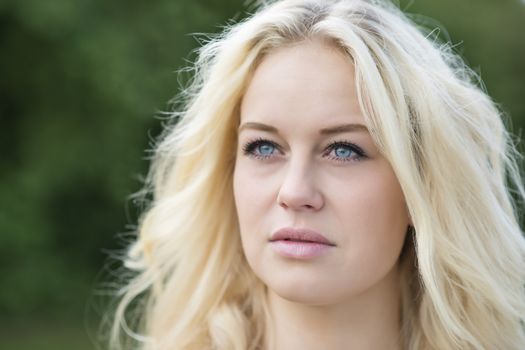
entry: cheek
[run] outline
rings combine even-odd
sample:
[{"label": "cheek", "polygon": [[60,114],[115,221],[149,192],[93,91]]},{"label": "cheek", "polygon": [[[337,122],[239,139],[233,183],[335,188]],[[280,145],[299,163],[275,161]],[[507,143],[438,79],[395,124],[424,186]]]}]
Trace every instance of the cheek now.
[{"label": "cheek", "polygon": [[234,197],[240,223],[251,222],[254,220],[262,220],[264,216],[268,214],[276,199],[279,184],[278,179],[275,175],[278,171],[278,166],[267,166],[263,167],[254,164],[256,161],[241,156],[238,160],[235,167],[233,175],[233,183]]},{"label": "cheek", "polygon": [[263,228],[264,219],[268,214],[269,206],[271,202],[270,193],[268,184],[250,173],[249,168],[242,160],[236,166],[233,177],[233,185],[234,197],[242,242],[245,249],[249,249],[249,245],[254,245],[256,241],[261,239],[264,235],[264,226]]},{"label": "cheek", "polygon": [[331,190],[333,201],[332,206],[338,213],[339,219],[346,224],[354,227],[358,225],[360,229],[354,232],[376,232],[376,234],[389,236],[389,233],[397,227],[408,225],[408,214],[403,193],[395,175],[389,165],[385,160],[384,163],[374,164],[367,168],[363,167],[362,171],[351,174],[333,186]]},{"label": "cheek", "polygon": [[233,177],[233,184],[234,200],[236,208],[239,225],[241,230],[241,234],[243,233],[243,229],[244,223],[247,219],[246,215],[250,213],[251,209],[246,207],[249,203],[247,200],[248,195],[246,193],[246,189],[250,187],[246,180],[242,175],[242,169],[241,171],[237,165],[236,166]]},{"label": "cheek", "polygon": [[362,286],[373,283],[372,279],[382,276],[396,263],[404,241],[408,224],[408,215],[403,194],[394,174],[388,168],[384,171],[370,172],[367,177],[363,177],[358,181],[354,182],[355,186],[347,186],[344,191],[340,191],[335,206],[344,210],[338,210],[338,220],[344,233],[343,237],[345,269],[351,270],[355,275],[357,279],[362,281]]},{"label": "cheek", "polygon": [[234,171],[233,182],[234,197],[240,226],[243,228],[249,225],[257,216],[256,214],[259,210],[260,201],[253,199],[259,199],[262,185],[256,182],[248,173],[243,165],[239,164]]}]

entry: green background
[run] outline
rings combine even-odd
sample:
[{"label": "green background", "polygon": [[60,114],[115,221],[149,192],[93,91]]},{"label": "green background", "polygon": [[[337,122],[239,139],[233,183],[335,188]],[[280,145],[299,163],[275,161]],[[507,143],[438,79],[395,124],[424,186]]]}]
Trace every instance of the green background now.
[{"label": "green background", "polygon": [[[175,71],[187,65],[195,57],[191,52],[199,43],[191,33],[215,33],[232,18],[238,20],[245,15],[243,1],[119,0],[0,0],[0,199],[0,343],[3,350],[48,349],[95,349],[99,340],[97,329],[102,315],[107,309],[107,299],[100,296],[100,291],[107,289],[106,283],[119,279],[111,273],[119,266],[107,260],[108,252],[119,254],[137,221],[139,208],[127,197],[141,188],[141,179],[147,172],[149,149],[161,126],[161,112],[169,109],[169,100],[179,91],[180,83]],[[513,130],[516,135],[525,127],[525,4],[518,0],[417,0],[401,2],[401,6],[431,27],[441,27],[441,38],[450,38],[456,49],[481,76],[490,95],[512,118]]]}]

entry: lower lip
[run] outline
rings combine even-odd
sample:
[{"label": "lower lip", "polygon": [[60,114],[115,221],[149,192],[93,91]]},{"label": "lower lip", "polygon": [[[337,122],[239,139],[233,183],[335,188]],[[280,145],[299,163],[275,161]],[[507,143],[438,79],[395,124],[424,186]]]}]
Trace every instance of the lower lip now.
[{"label": "lower lip", "polygon": [[321,255],[326,252],[334,246],[316,242],[289,241],[285,240],[278,240],[270,242],[273,249],[279,254],[283,256],[288,258],[303,259],[311,259]]}]

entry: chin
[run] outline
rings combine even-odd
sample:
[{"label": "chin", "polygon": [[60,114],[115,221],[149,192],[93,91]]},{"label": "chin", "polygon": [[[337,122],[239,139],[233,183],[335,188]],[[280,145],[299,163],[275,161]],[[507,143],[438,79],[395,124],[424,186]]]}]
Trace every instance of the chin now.
[{"label": "chin", "polygon": [[327,305],[331,304],[330,300],[325,296],[316,294],[308,293],[280,293],[276,291],[272,291],[281,298],[289,302],[306,305],[314,306],[318,306]]},{"label": "chin", "polygon": [[301,280],[296,278],[292,280],[284,278],[284,280],[274,281],[264,281],[269,291],[281,298],[291,302],[315,306],[327,305],[335,303],[342,298],[334,293],[337,289],[319,281],[307,280]]}]

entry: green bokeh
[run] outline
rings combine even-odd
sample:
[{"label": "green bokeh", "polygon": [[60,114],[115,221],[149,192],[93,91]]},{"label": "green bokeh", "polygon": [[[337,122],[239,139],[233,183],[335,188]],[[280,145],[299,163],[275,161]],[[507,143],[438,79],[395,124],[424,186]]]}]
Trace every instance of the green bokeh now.
[{"label": "green bokeh", "polygon": [[[0,295],[0,338],[4,349],[87,349],[96,347],[88,333],[102,311],[93,311],[93,294],[104,275],[105,251],[121,247],[116,237],[130,231],[137,220],[137,210],[127,197],[139,189],[148,165],[146,150],[160,130],[160,112],[168,109],[168,102],[180,88],[176,70],[188,65],[198,41],[190,33],[215,33],[231,18],[241,19],[243,1],[123,0],[0,0],[0,143],[2,158],[0,169],[0,271],[3,277]],[[518,0],[441,0],[401,1],[401,7],[420,15],[417,19],[442,28],[440,36],[451,40],[470,65],[481,75],[491,96],[512,119],[514,134],[525,127],[525,39],[525,5]]]}]

